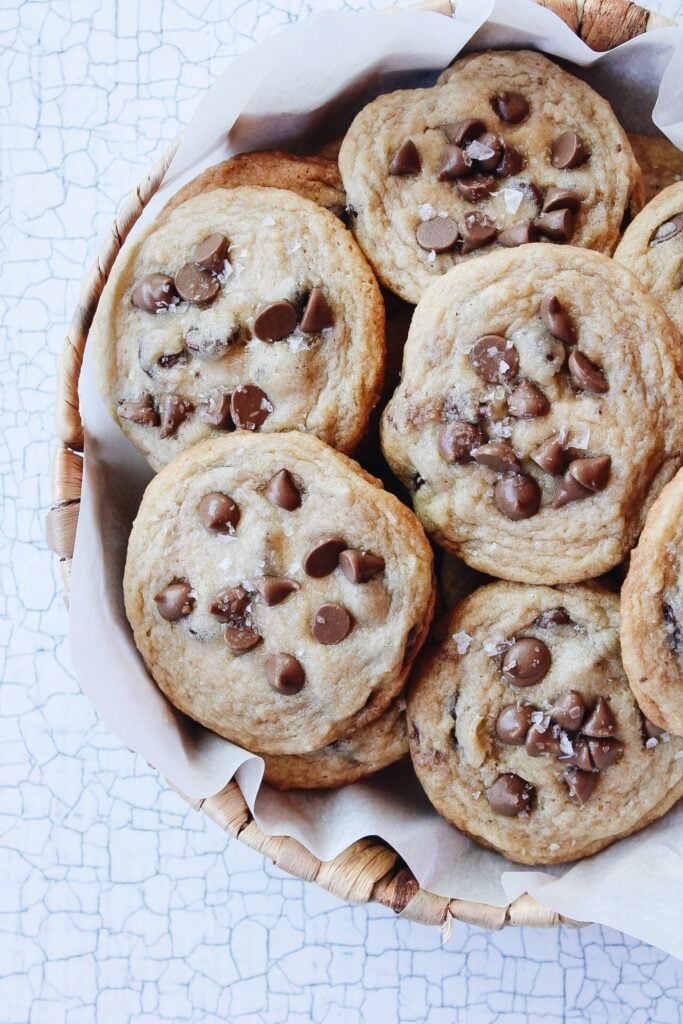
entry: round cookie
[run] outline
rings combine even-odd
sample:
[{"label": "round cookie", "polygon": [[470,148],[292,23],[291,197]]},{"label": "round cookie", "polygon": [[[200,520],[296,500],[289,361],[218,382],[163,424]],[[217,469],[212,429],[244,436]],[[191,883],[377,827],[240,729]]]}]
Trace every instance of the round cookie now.
[{"label": "round cookie", "polygon": [[679,330],[683,333],[683,181],[671,185],[652,199],[627,229],[615,253],[615,258],[628,267],[664,307]]},{"label": "round cookie", "polygon": [[236,428],[265,432],[291,430],[310,431],[341,451],[352,450],[362,437],[381,388],[384,359],[384,305],[376,282],[354,239],[333,214],[291,192],[272,188],[214,189],[189,199],[141,234],[119,257],[103,294],[91,332],[99,387],[113,417],[156,469],[180,451],[220,430]]},{"label": "round cookie", "polygon": [[678,736],[683,736],[683,635],[680,625],[683,621],[683,469],[663,490],[650,510],[636,549],[632,553],[629,571],[622,589],[621,637],[624,665],[633,691],[642,709],[656,725]]},{"label": "round cookie", "polygon": [[477,591],[438,624],[434,640],[419,659],[407,701],[408,734],[414,767],[430,801],[442,816],[483,845],[491,846],[513,861],[528,864],[564,863],[590,855],[663,815],[683,793],[683,742],[661,734],[657,739],[635,702],[619,658],[619,598],[600,587],[583,585],[557,589],[496,582]]},{"label": "round cookie", "polygon": [[659,306],[628,271],[604,256],[572,247],[530,245],[496,253],[455,268],[432,285],[414,314],[405,350],[402,381],[382,417],[382,446],[391,468],[412,491],[415,511],[435,541],[480,571],[516,581],[553,584],[593,578],[615,566],[635,543],[650,503],[681,464],[683,444],[681,362],[683,355],[678,332]]},{"label": "round cookie", "polygon": [[269,754],[298,754],[321,748],[376,720],[397,696],[429,627],[434,601],[431,549],[414,514],[353,462],[306,433],[252,434],[245,431],[216,437],[185,451],[159,473],[147,488],[130,536],[124,582],[126,609],[138,648],[152,677],[174,705],[209,728],[248,749]]},{"label": "round cookie", "polygon": [[345,215],[346,197],[336,161],[313,156],[302,157],[279,151],[255,151],[237,155],[205,170],[181,188],[165,205],[160,216],[164,217],[184,202],[195,196],[217,188],[225,189],[243,186],[262,186],[289,190],[324,207],[342,219]]},{"label": "round cookie", "polygon": [[405,700],[401,698],[394,701],[380,717],[363,728],[317,751],[296,755],[265,755],[265,781],[279,790],[336,788],[365,778],[396,762],[408,752],[405,718]]},{"label": "round cookie", "polygon": [[649,203],[652,198],[668,186],[683,179],[683,152],[664,136],[650,136],[634,133],[627,133],[635,157],[642,171],[644,188],[644,202]]},{"label": "round cookie", "polygon": [[407,90],[382,95],[359,112],[342,143],[339,164],[352,217],[352,229],[382,283],[409,301],[418,302],[430,282],[460,262],[479,258],[483,252],[539,240],[562,241],[610,254],[618,240],[623,219],[641,209],[643,192],[642,177],[627,138],[607,102],[585,84],[536,52],[489,51],[459,59],[440,76],[434,88]]}]

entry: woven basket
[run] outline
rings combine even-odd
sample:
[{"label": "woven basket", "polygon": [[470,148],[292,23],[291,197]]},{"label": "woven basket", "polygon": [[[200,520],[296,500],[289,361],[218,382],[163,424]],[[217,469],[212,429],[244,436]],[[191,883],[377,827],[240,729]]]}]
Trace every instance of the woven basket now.
[{"label": "woven basket", "polygon": [[[453,919],[492,929],[513,925],[552,927],[561,924],[577,924],[542,906],[526,893],[504,908],[434,895],[421,887],[396,852],[376,837],[359,840],[331,861],[322,862],[292,838],[267,836],[257,827],[235,781],[211,798],[193,801],[181,794],[193,808],[208,815],[222,830],[269,857],[280,869],[296,877],[317,883],[343,900],[357,903],[378,902],[409,919],[449,929]],[[82,482],[84,435],[79,409],[78,382],[88,333],[102,291],[118,254],[131,229],[158,188],[180,142],[177,138],[123,203],[84,284],[61,354],[56,391],[56,430],[59,442],[52,462],[52,492],[54,503],[46,518],[46,542],[59,559],[65,587],[68,593]],[[605,51],[647,31],[673,23],[624,0],[534,0],[553,11],[594,50]],[[451,16],[458,0],[427,0],[413,6]]]}]

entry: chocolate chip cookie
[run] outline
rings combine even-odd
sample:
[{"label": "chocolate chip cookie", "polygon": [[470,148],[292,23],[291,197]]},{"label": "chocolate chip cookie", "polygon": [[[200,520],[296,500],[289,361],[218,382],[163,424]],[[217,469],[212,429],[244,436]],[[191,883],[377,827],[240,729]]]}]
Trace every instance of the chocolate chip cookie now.
[{"label": "chocolate chip cookie", "polygon": [[255,151],[238,155],[209,168],[187,183],[166,203],[161,216],[165,216],[184,202],[195,196],[217,188],[231,188],[243,186],[263,186],[289,190],[324,207],[341,219],[345,218],[346,197],[336,161],[319,157],[302,157],[280,151]]},{"label": "chocolate chip cookie", "polygon": [[215,437],[182,453],[156,476],[145,493],[130,538],[124,582],[126,607],[137,645],[153,678],[174,705],[215,732],[252,750],[270,754],[298,754],[321,748],[376,720],[398,694],[429,627],[434,601],[431,549],[415,516],[358,466],[311,435],[297,432],[262,434],[240,431]]},{"label": "chocolate chip cookie", "polygon": [[320,750],[298,755],[265,755],[265,781],[279,790],[336,788],[365,778],[396,762],[408,752],[405,718],[405,700],[400,698],[392,703],[383,714],[368,725],[344,738],[337,740]]},{"label": "chocolate chip cookie", "polygon": [[629,571],[622,589],[621,637],[624,665],[633,691],[642,709],[657,726],[678,736],[683,735],[683,470],[661,492],[649,512],[637,547],[632,553]]},{"label": "chocolate chip cookie", "polygon": [[382,283],[412,303],[418,301],[431,281],[457,264],[479,258],[483,252],[538,241],[565,243],[611,253],[617,243],[623,218],[637,213],[643,202],[642,176],[626,136],[608,104],[587,85],[539,54],[527,51],[495,51],[464,57],[444,72],[432,89],[404,90],[380,96],[358,113],[342,145],[339,164],[352,215],[352,229]]},{"label": "chocolate chip cookie", "polygon": [[420,657],[409,693],[407,713],[409,744],[416,773],[436,810],[458,828],[519,864],[561,864],[590,855],[662,816],[683,793],[683,741],[661,733],[640,713],[619,658],[619,597],[593,584],[555,589],[498,582],[478,590],[438,624],[434,641]]},{"label": "chocolate chip cookie", "polygon": [[621,265],[603,256],[573,247],[529,245],[458,266],[432,285],[414,314],[405,350],[402,381],[382,417],[382,444],[390,466],[412,493],[415,510],[434,540],[478,570],[507,579],[533,583],[574,582],[597,576],[615,566],[635,543],[649,505],[683,460],[683,387],[680,376],[683,351],[678,333],[660,306]]},{"label": "chocolate chip cookie", "polygon": [[683,332],[683,180],[670,186],[656,196],[640,213],[626,231],[615,253],[615,258],[632,270],[639,280],[661,303],[679,330]]},{"label": "chocolate chip cookie", "polygon": [[642,171],[644,188],[644,199],[647,203],[662,190],[675,182],[683,179],[683,152],[663,136],[647,136],[635,133],[627,133],[636,159]]},{"label": "chocolate chip cookie", "polygon": [[99,386],[114,418],[156,469],[168,462],[176,453],[216,432],[234,429],[265,432],[299,430],[313,433],[340,450],[352,450],[363,435],[381,387],[384,359],[384,308],[378,285],[351,235],[332,213],[287,190],[247,186],[226,190],[217,188],[190,198],[145,231],[119,256],[100,303],[91,334]]}]

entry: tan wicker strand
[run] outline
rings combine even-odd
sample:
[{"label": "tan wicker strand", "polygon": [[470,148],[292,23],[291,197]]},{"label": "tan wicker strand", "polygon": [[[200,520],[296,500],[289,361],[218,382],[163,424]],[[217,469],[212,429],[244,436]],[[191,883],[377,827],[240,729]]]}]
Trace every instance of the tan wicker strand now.
[{"label": "tan wicker strand", "polygon": [[[360,840],[331,861],[322,862],[291,837],[267,837],[254,822],[236,782],[232,781],[218,794],[204,800],[192,800],[180,794],[195,810],[204,812],[225,832],[261,852],[288,874],[316,882],[343,900],[353,902],[378,902],[409,919],[442,928],[447,937],[454,919],[495,930],[511,924],[548,927],[577,924],[540,905],[527,894],[518,898],[506,908],[442,897],[420,888],[411,871],[385,843],[375,838]],[[112,267],[129,232],[160,185],[179,143],[179,137],[171,144],[140,185],[123,202],[83,286],[61,355],[56,386],[56,433],[61,443],[53,458],[52,489],[54,504],[46,518],[46,538],[49,546],[58,556],[66,590],[68,594],[83,472],[83,426],[80,417],[78,383],[88,333],[100,297]],[[607,50],[646,31],[673,23],[624,0],[535,0],[555,13],[595,50]],[[414,7],[450,16],[458,0],[425,0]]]}]

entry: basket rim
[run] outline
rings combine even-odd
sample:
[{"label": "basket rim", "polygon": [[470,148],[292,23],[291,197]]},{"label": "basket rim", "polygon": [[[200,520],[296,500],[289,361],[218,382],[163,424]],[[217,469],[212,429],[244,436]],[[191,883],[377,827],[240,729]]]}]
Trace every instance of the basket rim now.
[{"label": "basket rim", "polygon": [[[330,861],[321,861],[290,836],[268,836],[258,828],[234,778],[217,795],[195,801],[167,782],[192,808],[207,815],[227,834],[263,854],[288,874],[317,884],[344,901],[356,903],[377,902],[408,919],[440,927],[447,939],[454,919],[496,931],[508,925],[541,927],[580,926],[577,922],[545,907],[525,892],[504,907],[440,896],[421,887],[410,870],[392,848],[376,837],[360,839]],[[59,558],[67,602],[82,483],[84,438],[79,406],[78,383],[89,329],[108,276],[128,235],[162,181],[180,143],[180,134],[166,149],[142,181],[122,202],[95,262],[84,282],[59,359],[56,392],[56,432],[58,440],[52,459],[52,505],[45,518],[46,543]],[[639,34],[676,23],[626,0],[532,0],[555,13],[594,50],[608,50]],[[457,0],[424,0],[409,7],[454,16]],[[389,7],[378,13],[389,13],[398,9]]]}]

